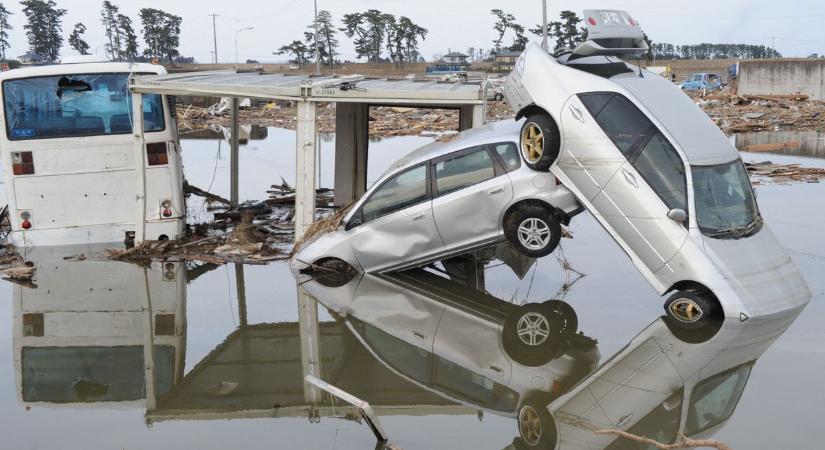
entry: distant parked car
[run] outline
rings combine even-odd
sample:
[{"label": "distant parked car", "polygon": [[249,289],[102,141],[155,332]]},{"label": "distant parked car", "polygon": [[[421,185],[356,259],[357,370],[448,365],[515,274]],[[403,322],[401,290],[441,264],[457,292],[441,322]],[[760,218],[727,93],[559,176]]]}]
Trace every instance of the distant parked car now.
[{"label": "distant parked car", "polygon": [[521,152],[528,165],[538,171],[550,171],[571,191],[627,254],[635,266],[660,295],[670,295],[664,305],[668,315],[686,329],[712,326],[725,318],[739,320],[772,315],[809,303],[812,295],[797,266],[764,223],[747,172],[738,151],[697,105],[666,79],[640,73],[638,68],[612,55],[644,53],[648,48],[635,21],[623,11],[584,11],[590,38],[573,52],[555,57],[531,43],[519,58],[503,89],[517,118],[526,117],[521,132]]},{"label": "distant parked car", "polygon": [[325,266],[340,268],[342,261],[361,272],[384,272],[420,266],[438,259],[507,240],[522,254],[532,257],[548,256],[557,246],[561,235],[561,224],[566,224],[582,210],[576,198],[550,174],[533,171],[520,157],[517,144],[522,122],[495,123],[461,133],[457,139],[447,143],[433,143],[414,151],[394,164],[353,206],[338,229],[320,236],[304,246],[292,260],[293,267]]},{"label": "distant parked car", "polygon": [[699,90],[705,90],[709,91],[721,89],[722,87],[722,81],[720,76],[715,73],[699,73],[690,75],[682,84],[681,88],[688,91]]}]

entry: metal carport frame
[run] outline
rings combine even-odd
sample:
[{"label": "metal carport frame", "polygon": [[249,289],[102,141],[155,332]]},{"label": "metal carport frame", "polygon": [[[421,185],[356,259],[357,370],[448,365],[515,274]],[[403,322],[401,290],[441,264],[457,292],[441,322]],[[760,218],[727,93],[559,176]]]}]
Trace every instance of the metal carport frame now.
[{"label": "metal carport frame", "polygon": [[260,73],[237,73],[233,71],[208,71],[176,74],[133,76],[130,81],[133,108],[136,161],[145,161],[136,165],[137,183],[137,216],[135,242],[145,241],[145,163],[146,159],[141,108],[143,94],[157,94],[232,98],[231,189],[230,201],[238,202],[238,102],[243,97],[294,101],[297,105],[295,235],[297,240],[314,219],[315,204],[317,104],[333,102],[337,104],[336,120],[335,175],[336,204],[340,206],[359,197],[366,188],[366,162],[368,139],[368,109],[370,105],[389,105],[419,108],[452,108],[461,110],[460,130],[483,125],[485,117],[486,82],[454,83],[409,80],[369,79],[359,75],[313,77],[309,76]]}]

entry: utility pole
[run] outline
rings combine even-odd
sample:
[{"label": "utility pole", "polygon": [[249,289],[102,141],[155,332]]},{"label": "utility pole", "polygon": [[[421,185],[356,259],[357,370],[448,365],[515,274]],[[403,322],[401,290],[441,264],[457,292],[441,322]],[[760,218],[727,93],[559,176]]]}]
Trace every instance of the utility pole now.
[{"label": "utility pole", "polygon": [[549,51],[548,35],[547,16],[547,0],[542,0],[542,47],[545,51]]},{"label": "utility pole", "polygon": [[318,19],[317,0],[314,0],[314,16],[315,48],[315,53],[316,65],[315,76],[321,76],[320,63],[320,59],[319,36]]},{"label": "utility pole", "polygon": [[213,25],[213,35],[214,57],[214,63],[216,67],[218,63],[217,41],[216,34],[216,18],[218,15],[214,13],[211,13],[213,14],[208,15],[212,17]]}]

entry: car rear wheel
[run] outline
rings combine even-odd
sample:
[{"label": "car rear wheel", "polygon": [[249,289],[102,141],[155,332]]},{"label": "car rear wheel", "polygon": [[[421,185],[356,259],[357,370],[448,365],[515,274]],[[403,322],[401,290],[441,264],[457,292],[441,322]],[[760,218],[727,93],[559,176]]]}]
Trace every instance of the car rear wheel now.
[{"label": "car rear wheel", "polygon": [[559,129],[554,120],[547,114],[535,114],[528,117],[522,127],[520,137],[520,151],[525,162],[531,169],[539,171],[547,171],[558,156],[560,148],[560,136]]},{"label": "car rear wheel", "polygon": [[494,100],[497,101],[501,101],[505,98],[504,97],[502,93],[496,93],[494,97]]},{"label": "car rear wheel", "polygon": [[554,251],[558,245],[561,237],[561,224],[548,208],[537,205],[528,205],[515,208],[505,220],[504,229],[506,237],[519,252],[529,257],[538,258],[548,255]]},{"label": "car rear wheel", "polygon": [[697,330],[711,327],[715,324],[722,320],[722,308],[718,300],[708,293],[688,291],[678,291],[669,297],[664,306],[667,315],[678,327],[688,330]]},{"label": "car rear wheel", "polygon": [[535,303],[528,303],[519,308],[518,312],[508,317],[505,322],[502,337],[502,342],[504,349],[511,358],[518,363],[530,367],[536,367],[545,364],[558,356],[563,349],[564,343],[561,337],[562,324],[557,314],[544,305]]}]

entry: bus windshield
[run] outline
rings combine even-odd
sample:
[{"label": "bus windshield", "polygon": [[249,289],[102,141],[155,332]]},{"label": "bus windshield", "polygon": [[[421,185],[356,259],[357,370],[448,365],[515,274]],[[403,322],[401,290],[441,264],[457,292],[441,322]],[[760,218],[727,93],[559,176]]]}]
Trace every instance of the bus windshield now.
[{"label": "bus windshield", "polygon": [[[8,80],[3,82],[3,92],[7,135],[9,140],[126,134],[132,132],[132,116],[131,94],[128,88],[129,73],[109,73],[107,74],[59,75]],[[144,125],[146,132],[161,131],[165,129],[162,96],[154,95],[143,95]]]}]

